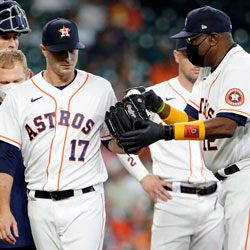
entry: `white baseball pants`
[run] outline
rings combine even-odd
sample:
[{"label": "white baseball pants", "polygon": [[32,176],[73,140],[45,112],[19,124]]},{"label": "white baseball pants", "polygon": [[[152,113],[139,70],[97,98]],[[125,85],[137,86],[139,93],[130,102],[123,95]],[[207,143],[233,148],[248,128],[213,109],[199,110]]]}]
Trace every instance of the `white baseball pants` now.
[{"label": "white baseball pants", "polygon": [[28,212],[33,236],[37,250],[101,250],[103,245],[104,231],[106,215],[105,212],[105,204],[103,188],[100,190],[87,193],[61,200],[55,201],[50,199],[34,198],[29,193]]},{"label": "white baseball pants", "polygon": [[199,196],[195,194],[190,194],[170,192],[173,198],[172,200],[165,202],[158,200],[155,206],[152,230],[151,250],[222,250],[224,234],[223,208],[217,201],[217,193],[204,196]]},{"label": "white baseball pants", "polygon": [[247,169],[243,169],[238,172],[233,174],[222,182],[221,188],[219,192],[219,202],[224,206],[225,214],[225,241],[224,250],[250,250],[250,192],[250,168]]}]

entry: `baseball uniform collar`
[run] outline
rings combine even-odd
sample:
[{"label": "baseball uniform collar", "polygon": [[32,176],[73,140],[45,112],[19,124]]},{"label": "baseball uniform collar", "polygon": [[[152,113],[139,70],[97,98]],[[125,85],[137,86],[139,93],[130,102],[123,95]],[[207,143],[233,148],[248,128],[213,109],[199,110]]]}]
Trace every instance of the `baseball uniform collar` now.
[{"label": "baseball uniform collar", "polygon": [[66,87],[62,90],[59,89],[48,82],[46,81],[42,75],[42,72],[39,73],[32,78],[33,81],[36,86],[43,92],[47,93],[47,94],[55,97],[56,98],[63,95],[69,97],[71,97],[81,86],[85,81],[87,77],[87,73],[83,71],[76,70],[77,72],[77,74],[73,82]]},{"label": "baseball uniform collar", "polygon": [[211,73],[213,73],[223,60],[228,53],[231,49],[237,46],[237,43],[233,43],[233,44],[229,49],[227,53],[225,55],[221,60],[218,65],[214,66],[216,67],[211,68]]},{"label": "baseball uniform collar", "polygon": [[221,69],[226,62],[227,64],[227,62],[231,57],[232,56],[236,53],[239,52],[245,52],[243,48],[240,45],[236,44],[236,46],[232,46],[232,47],[225,56],[219,64],[212,72],[210,69],[211,74],[218,74],[218,73]]}]

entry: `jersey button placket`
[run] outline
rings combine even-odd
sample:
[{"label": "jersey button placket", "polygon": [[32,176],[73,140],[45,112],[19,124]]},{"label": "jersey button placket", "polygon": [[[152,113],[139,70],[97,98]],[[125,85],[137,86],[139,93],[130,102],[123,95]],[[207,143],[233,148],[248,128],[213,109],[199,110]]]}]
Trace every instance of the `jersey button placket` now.
[{"label": "jersey button placket", "polygon": [[63,94],[62,93],[59,99],[59,103],[58,108],[60,110],[66,110],[67,106],[67,97]]}]

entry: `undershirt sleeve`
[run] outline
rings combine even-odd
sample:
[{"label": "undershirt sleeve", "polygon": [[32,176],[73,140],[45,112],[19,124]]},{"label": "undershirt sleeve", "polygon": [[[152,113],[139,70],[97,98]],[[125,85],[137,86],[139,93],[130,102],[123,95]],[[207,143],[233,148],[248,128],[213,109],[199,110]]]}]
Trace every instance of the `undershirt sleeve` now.
[{"label": "undershirt sleeve", "polygon": [[13,177],[14,177],[17,165],[18,160],[18,154],[19,150],[17,147],[5,142],[1,141],[0,142],[0,171],[1,173],[5,173],[10,175]]}]

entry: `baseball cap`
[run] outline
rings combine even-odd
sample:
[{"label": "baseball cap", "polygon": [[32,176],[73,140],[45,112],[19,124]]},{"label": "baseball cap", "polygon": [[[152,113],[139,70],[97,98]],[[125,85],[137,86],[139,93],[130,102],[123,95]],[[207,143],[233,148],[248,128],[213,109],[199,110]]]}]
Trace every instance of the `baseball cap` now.
[{"label": "baseball cap", "polygon": [[206,33],[215,32],[219,33],[226,32],[231,32],[232,28],[232,24],[230,19],[228,15],[222,11],[209,6],[203,6],[205,7],[195,9],[189,12],[186,19],[185,24],[184,30],[170,37],[174,39],[190,37],[200,33]]},{"label": "baseball cap", "polygon": [[179,38],[181,39],[176,39],[176,50],[179,51],[186,50],[187,48],[187,43],[185,38]]},{"label": "baseball cap", "polygon": [[72,21],[62,18],[57,18],[50,21],[43,27],[42,34],[42,43],[46,48],[48,51],[55,52],[76,49],[82,49],[86,47],[79,41],[78,29],[76,24]]}]

